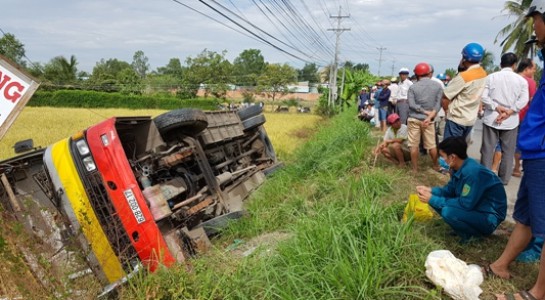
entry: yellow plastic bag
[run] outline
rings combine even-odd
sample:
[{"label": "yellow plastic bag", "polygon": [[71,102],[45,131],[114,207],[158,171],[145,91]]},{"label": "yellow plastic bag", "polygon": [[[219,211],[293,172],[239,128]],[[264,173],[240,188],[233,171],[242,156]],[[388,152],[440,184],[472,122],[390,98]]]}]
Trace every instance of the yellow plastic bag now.
[{"label": "yellow plastic bag", "polygon": [[405,222],[412,216],[414,215],[414,221],[427,221],[433,218],[433,213],[430,208],[429,204],[421,201],[420,200],[417,194],[410,194],[408,202],[404,210],[404,213],[401,221]]}]

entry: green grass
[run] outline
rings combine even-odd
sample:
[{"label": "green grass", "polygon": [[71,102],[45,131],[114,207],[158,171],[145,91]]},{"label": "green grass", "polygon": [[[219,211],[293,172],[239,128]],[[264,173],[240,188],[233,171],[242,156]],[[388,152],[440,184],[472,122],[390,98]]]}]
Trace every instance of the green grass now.
[{"label": "green grass", "polygon": [[[295,153],[288,166],[272,176],[247,202],[247,216],[234,222],[214,242],[214,249],[182,266],[148,275],[141,274],[122,291],[121,298],[126,299],[449,299],[425,277],[424,261],[432,250],[447,249],[466,262],[481,263],[495,259],[501,253],[507,237],[494,236],[479,243],[460,245],[455,237],[449,236],[449,227],[438,218],[426,223],[400,222],[408,196],[417,184],[437,185],[445,183],[446,177],[425,169],[432,164],[424,157],[420,163],[421,174],[412,175],[408,169],[400,169],[379,158],[375,167],[373,151],[378,134],[353,118],[353,113],[345,112],[318,130],[315,136]],[[481,286],[484,290],[482,299],[494,299],[494,292],[514,291],[516,286],[527,289],[534,278],[537,266],[515,264],[514,274],[521,276],[515,281],[488,280]],[[522,278],[529,268],[532,275],[530,280]]]},{"label": "green grass", "polygon": [[[375,143],[366,125],[354,121],[352,114],[344,113],[322,129],[295,154],[293,162],[271,178],[255,193],[247,204],[248,216],[232,224],[215,243],[216,249],[191,262],[192,269],[188,273],[185,267],[161,271],[151,276],[141,276],[123,291],[123,298],[130,299],[156,298],[161,299],[406,299],[438,298],[438,291],[427,285],[424,273],[424,258],[433,248],[433,243],[419,237],[420,233],[414,231],[412,223],[402,224],[399,220],[403,207],[399,205],[386,206],[380,200],[394,189],[393,183],[399,175],[370,167],[365,161]],[[257,247],[250,256],[243,257],[224,249],[236,239],[242,239],[248,244],[267,233],[281,234],[285,237],[276,242]]]}]

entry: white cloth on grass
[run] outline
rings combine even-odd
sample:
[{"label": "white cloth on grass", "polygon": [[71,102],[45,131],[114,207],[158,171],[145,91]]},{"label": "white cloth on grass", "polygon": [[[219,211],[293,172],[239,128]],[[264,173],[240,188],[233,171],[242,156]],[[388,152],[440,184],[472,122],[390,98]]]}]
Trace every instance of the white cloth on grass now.
[{"label": "white cloth on grass", "polygon": [[484,279],[481,269],[478,265],[469,265],[457,258],[449,250],[437,250],[429,253],[425,263],[426,271],[426,276],[435,284],[441,286],[450,297],[456,300],[478,300],[482,290],[480,287]]}]

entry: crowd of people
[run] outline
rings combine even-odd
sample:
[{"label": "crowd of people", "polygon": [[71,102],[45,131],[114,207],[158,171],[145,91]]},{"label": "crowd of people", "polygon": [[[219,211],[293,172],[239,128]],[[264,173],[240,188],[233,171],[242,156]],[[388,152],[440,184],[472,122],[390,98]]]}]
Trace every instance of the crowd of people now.
[{"label": "crowd of people", "polygon": [[[533,261],[540,260],[538,276],[534,285],[517,293],[496,295],[498,299],[545,299],[545,262],[543,240],[545,236],[545,185],[538,181],[545,177],[545,76],[541,76],[541,82],[537,86],[533,78],[537,68],[531,58],[520,59],[513,53],[503,53],[499,71],[488,74],[480,64],[484,55],[484,48],[479,43],[469,43],[463,49],[457,73],[452,79],[443,74],[433,75],[433,67],[427,63],[419,63],[414,66],[412,79],[408,68],[399,69],[399,77],[381,81],[369,89],[363,88],[359,98],[361,112],[365,110],[365,119],[385,132],[383,140],[375,149],[376,156],[382,154],[386,159],[399,166],[405,166],[410,160],[413,172],[417,172],[419,155],[422,149],[430,155],[433,169],[440,171],[449,169],[450,178],[448,184],[442,187],[417,186],[416,191],[421,201],[429,204],[453,230],[463,243],[491,235],[506,217],[507,199],[505,188],[512,176],[522,176],[513,213],[515,226],[501,255],[492,263],[482,267],[484,275],[510,279],[509,265],[528,251],[533,251]],[[527,18],[532,19],[538,46],[545,46],[545,0],[533,0],[527,13]],[[472,129],[480,116],[483,126],[480,162],[467,156],[467,151]],[[545,49],[540,49],[537,54],[540,58],[544,56]]]},{"label": "crowd of people", "polygon": [[438,159],[437,144],[445,137],[455,136],[468,137],[476,120],[487,75],[485,70],[479,64],[483,57],[484,51],[483,47],[476,43],[470,43],[462,49],[462,59],[458,67],[459,73],[452,79],[443,73],[434,76],[434,69],[432,65],[424,62],[418,63],[413,70],[414,75],[409,78],[410,72],[408,68],[400,68],[399,73],[399,79],[395,77],[377,82],[370,90],[366,87],[362,88],[358,98],[358,107],[360,119],[371,123],[385,133],[385,139],[392,134],[388,133],[393,130],[395,136],[397,130],[389,120],[390,115],[396,116],[392,120],[399,118],[400,124],[408,126],[406,139],[400,140],[403,149],[409,149],[410,157],[402,161],[396,160],[396,156],[387,156],[387,152],[377,149],[377,153],[382,153],[390,160],[400,166],[410,162],[414,172],[418,172],[418,158],[420,152],[429,153],[435,170],[442,171]]}]

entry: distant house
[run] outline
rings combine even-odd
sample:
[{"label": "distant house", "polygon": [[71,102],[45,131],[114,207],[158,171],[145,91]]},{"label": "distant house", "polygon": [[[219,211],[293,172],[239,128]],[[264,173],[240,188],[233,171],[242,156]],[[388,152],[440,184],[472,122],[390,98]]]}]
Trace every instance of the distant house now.
[{"label": "distant house", "polygon": [[291,92],[296,93],[309,93],[310,91],[310,86],[308,81],[304,82],[298,82],[297,84],[293,85],[288,85],[288,88]]},{"label": "distant house", "polygon": [[[319,98],[318,89],[316,85],[312,85],[308,81],[304,82],[298,82],[297,84],[289,85],[288,86],[290,93],[279,98],[279,100],[284,100],[294,98],[298,98],[302,100],[311,101],[317,101]],[[226,96],[231,99],[240,100],[244,99],[244,92],[252,91],[253,87],[236,86],[229,84],[229,89]],[[206,86],[205,84],[201,84],[198,91],[197,96],[204,96],[204,90]],[[255,95],[255,99],[259,101],[266,100],[268,99],[261,95]]]}]

